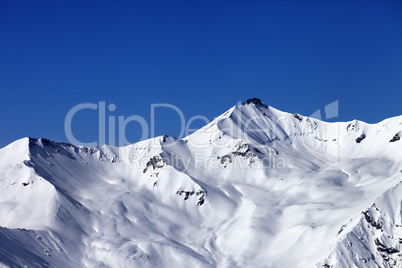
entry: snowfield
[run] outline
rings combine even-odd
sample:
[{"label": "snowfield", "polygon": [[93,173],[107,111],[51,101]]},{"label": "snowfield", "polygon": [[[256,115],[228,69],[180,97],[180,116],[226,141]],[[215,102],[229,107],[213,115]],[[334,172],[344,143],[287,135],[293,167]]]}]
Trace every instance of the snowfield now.
[{"label": "snowfield", "polygon": [[183,139],[165,136],[158,137],[120,148],[105,146],[90,148],[42,139],[24,138],[0,149],[0,267],[250,267],[402,267],[402,130],[402,116],[391,118],[376,124],[369,124],[359,121],[329,123],[296,114],[284,113],[266,105],[257,99],[251,99],[235,106],[203,128]]}]

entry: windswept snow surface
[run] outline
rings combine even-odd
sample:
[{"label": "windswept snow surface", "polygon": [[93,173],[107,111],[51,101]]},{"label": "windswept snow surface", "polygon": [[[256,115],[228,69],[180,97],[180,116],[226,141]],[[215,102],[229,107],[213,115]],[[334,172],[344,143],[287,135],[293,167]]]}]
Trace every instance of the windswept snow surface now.
[{"label": "windswept snow surface", "polygon": [[264,104],[256,98],[234,107],[203,128],[182,140],[171,137],[158,137],[120,148],[106,146],[88,148],[41,139],[24,138],[0,149],[0,267],[245,267],[402,267],[402,140],[398,139],[402,130],[402,116],[388,119],[373,125],[358,121],[342,123],[328,123],[296,114],[284,113]]}]

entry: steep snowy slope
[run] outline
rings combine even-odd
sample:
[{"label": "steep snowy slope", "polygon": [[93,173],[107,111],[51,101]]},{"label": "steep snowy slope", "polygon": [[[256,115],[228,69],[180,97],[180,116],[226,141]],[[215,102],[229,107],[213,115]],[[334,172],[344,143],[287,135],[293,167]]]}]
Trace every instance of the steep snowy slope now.
[{"label": "steep snowy slope", "polygon": [[0,149],[0,263],[12,267],[168,267],[184,266],[201,267],[352,267],[400,267],[401,220],[402,142],[399,138],[402,130],[402,117],[391,118],[372,125],[357,121],[342,123],[329,123],[296,114],[284,113],[266,105],[257,99],[251,99],[246,102],[235,106],[206,126],[182,140],[171,137],[158,137],[120,148],[106,146],[88,148],[41,139],[25,138]]},{"label": "steep snowy slope", "polygon": [[349,222],[342,226],[338,233],[339,241],[329,251],[328,255],[322,263],[322,267],[402,267],[402,255],[400,254],[402,241],[402,223],[401,216],[402,210],[401,206],[402,192],[402,181],[395,186],[385,192],[368,207],[361,211],[360,215],[356,215],[356,218],[351,218]]}]

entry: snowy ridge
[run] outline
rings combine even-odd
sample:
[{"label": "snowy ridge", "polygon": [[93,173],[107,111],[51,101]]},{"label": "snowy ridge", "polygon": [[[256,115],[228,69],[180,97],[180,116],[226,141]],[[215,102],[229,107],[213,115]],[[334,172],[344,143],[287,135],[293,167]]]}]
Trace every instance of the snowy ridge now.
[{"label": "snowy ridge", "polygon": [[400,175],[398,184],[385,192],[369,207],[360,213],[362,214],[355,219],[351,219],[350,224],[343,225],[339,232],[340,241],[330,250],[325,259],[321,264],[322,267],[345,267],[354,265],[354,267],[402,267],[402,256],[401,252],[402,246],[402,221],[401,217],[402,213],[401,201],[402,193],[402,175]]},{"label": "snowy ridge", "polygon": [[209,124],[182,140],[172,137],[158,137],[120,148],[105,146],[90,148],[40,139],[24,138],[0,149],[0,262],[7,267],[154,267],[174,267],[180,265],[199,267],[352,267],[399,267],[401,263],[402,143],[400,136],[402,129],[402,116],[391,118],[376,124],[367,124],[357,120],[344,123],[329,123],[296,114],[285,113],[266,105],[256,98],[233,107]]}]

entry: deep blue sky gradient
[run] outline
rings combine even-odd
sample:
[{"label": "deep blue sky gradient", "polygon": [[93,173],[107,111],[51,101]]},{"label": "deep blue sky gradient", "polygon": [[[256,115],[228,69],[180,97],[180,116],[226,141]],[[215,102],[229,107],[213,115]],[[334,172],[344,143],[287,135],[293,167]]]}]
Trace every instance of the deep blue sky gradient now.
[{"label": "deep blue sky gradient", "polygon": [[[181,108],[186,116],[202,115],[212,120],[238,102],[254,96],[280,110],[308,115],[334,101],[339,99],[339,116],[336,120],[345,121],[356,119],[374,123],[386,118],[402,114],[402,1],[396,1],[40,1],[21,1],[1,0],[0,8],[0,148],[24,136],[48,138],[65,142],[64,119],[69,109],[82,102],[116,104],[117,110],[106,115],[140,115],[149,120],[151,103],[171,103]],[[77,115],[73,122],[73,131],[80,140],[87,142],[97,138],[97,112],[88,110]],[[179,118],[173,111],[163,109],[157,116],[156,135],[178,136]],[[134,143],[140,136],[139,126],[133,123],[127,127],[127,138]],[[193,127],[200,127],[203,122],[195,122]]]}]

